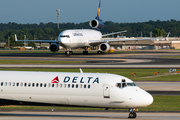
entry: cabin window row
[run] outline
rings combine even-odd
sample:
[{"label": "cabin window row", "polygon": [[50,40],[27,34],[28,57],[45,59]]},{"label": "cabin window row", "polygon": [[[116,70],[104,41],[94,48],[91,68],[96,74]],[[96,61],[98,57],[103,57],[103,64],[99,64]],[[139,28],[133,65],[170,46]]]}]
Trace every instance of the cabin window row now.
[{"label": "cabin window row", "polygon": [[1,86],[15,86],[19,87],[17,86],[26,87],[50,87],[55,88],[53,87],[59,88],[57,87],[64,88],[90,88],[91,86],[90,85],[82,84],[78,85],[80,84],[58,84],[54,83],[56,84],[52,83],[22,83],[16,82],[18,83],[12,82],[7,83],[9,82],[1,82]]}]

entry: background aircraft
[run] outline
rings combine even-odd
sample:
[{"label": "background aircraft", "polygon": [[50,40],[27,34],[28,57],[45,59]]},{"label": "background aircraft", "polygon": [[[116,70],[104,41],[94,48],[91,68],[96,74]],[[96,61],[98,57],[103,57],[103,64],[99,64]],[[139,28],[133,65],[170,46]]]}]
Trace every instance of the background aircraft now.
[{"label": "background aircraft", "polygon": [[74,53],[73,52],[72,49],[75,48],[82,48],[84,49],[83,54],[86,55],[88,54],[88,50],[87,52],[88,47],[94,46],[98,46],[99,44],[99,49],[97,52],[97,54],[101,54],[105,52],[110,50],[110,46],[109,43],[112,42],[117,41],[121,41],[140,40],[150,40],[149,38],[147,39],[107,39],[102,40],[104,39],[101,37],[105,37],[110,35],[117,34],[124,32],[127,30],[118,32],[102,35],[102,33],[98,31],[102,29],[103,29],[104,25],[101,19],[100,18],[100,9],[101,1],[99,1],[99,4],[96,18],[93,20],[91,20],[89,24],[94,30],[90,29],[78,29],[66,30],[60,33],[58,37],[58,40],[18,40],[16,34],[15,36],[15,40],[24,42],[25,41],[41,43],[49,43],[50,45],[49,49],[53,52],[57,52],[59,49],[59,45],[65,48],[66,49],[65,53],[68,57],[69,56]]}]

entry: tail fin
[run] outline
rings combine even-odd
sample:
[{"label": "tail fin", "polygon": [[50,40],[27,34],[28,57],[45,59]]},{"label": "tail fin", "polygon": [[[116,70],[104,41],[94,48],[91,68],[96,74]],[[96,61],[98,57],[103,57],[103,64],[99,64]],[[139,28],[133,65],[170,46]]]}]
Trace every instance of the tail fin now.
[{"label": "tail fin", "polygon": [[165,39],[166,40],[168,41],[168,38],[171,33],[169,31]]},{"label": "tail fin", "polygon": [[99,0],[99,4],[98,8],[97,15],[95,19],[100,20],[100,12],[101,0]]}]

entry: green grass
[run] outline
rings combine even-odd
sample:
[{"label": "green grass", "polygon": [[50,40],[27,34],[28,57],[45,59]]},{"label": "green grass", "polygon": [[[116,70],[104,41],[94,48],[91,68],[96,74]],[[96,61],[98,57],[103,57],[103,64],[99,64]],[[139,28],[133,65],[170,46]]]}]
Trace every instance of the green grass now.
[{"label": "green grass", "polygon": [[180,81],[180,74],[177,74],[175,75],[161,76],[160,77],[148,78],[137,78],[137,80],[146,81],[144,80],[149,81]]},{"label": "green grass", "polygon": [[159,57],[166,58],[180,58],[180,56],[161,56]]},{"label": "green grass", "polygon": [[[134,81],[180,81],[180,74],[174,75],[170,75],[158,77],[148,78],[142,78],[140,77],[151,76],[155,76],[154,73],[155,72],[159,72],[160,76],[162,74],[168,73],[168,69],[82,69],[84,73],[109,73],[125,76],[133,80]],[[0,70],[4,70],[21,71],[39,71],[56,72],[80,72],[79,69],[55,69],[39,68],[0,68]],[[136,73],[136,77],[132,77],[131,74],[132,73]],[[180,69],[177,69],[178,72]]]},{"label": "green grass", "polygon": [[[180,111],[180,96],[155,96],[157,95],[153,96],[154,100],[153,104],[152,104],[149,106],[144,108],[140,108],[139,111]],[[20,105],[16,106],[13,105],[9,106],[1,106],[0,109],[6,109],[23,110],[51,110],[52,108],[52,107],[36,106],[18,106]],[[106,109],[104,108],[94,108],[78,107],[55,107],[55,110],[102,110],[102,111]],[[122,111],[126,111],[129,109],[110,109],[108,110],[120,111],[118,110]]]},{"label": "green grass", "polygon": [[160,95],[162,96],[158,95],[160,96],[153,96],[154,100],[153,104],[147,107],[139,109],[141,110],[139,111],[180,111],[180,96],[164,96]]},{"label": "green grass", "polygon": [[0,64],[68,64],[81,63],[85,63],[85,61],[55,61],[41,60],[14,60],[4,59],[0,59]]}]

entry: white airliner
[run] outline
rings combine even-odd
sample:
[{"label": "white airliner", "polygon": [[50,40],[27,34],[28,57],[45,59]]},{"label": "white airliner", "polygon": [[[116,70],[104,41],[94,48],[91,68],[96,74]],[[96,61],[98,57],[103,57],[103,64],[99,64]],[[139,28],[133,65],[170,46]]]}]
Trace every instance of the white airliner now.
[{"label": "white airliner", "polygon": [[33,72],[11,71],[0,71],[1,78],[0,81],[0,105],[29,105],[52,106],[68,106],[85,107],[110,108],[118,108],[129,109],[130,113],[129,114],[129,118],[136,118],[136,114],[135,109],[141,108],[150,105],[153,101],[153,97],[148,93],[135,85],[133,81],[125,77],[118,75],[113,74],[95,73],[83,73],[81,69],[81,73],[59,72]]},{"label": "white airliner", "polygon": [[97,30],[100,30],[105,26],[100,18],[100,9],[101,1],[99,1],[98,11],[97,13],[97,17],[89,23],[92,28],[96,30],[88,29],[78,29],[66,30],[60,33],[58,37],[58,40],[18,40],[16,34],[15,36],[15,40],[18,41],[24,42],[25,41],[41,43],[49,43],[50,45],[49,49],[53,52],[57,52],[59,49],[59,45],[63,46],[66,50],[65,53],[68,57],[69,56],[73,53],[71,49],[76,48],[82,48],[84,49],[83,54],[86,55],[88,54],[87,48],[93,46],[98,46],[99,44],[99,49],[96,54],[100,54],[110,50],[110,46],[109,44],[110,42],[119,41],[139,40],[150,40],[150,38],[144,39],[110,39],[106,40],[101,37],[103,37],[115,34],[120,34],[118,33],[126,32],[126,30],[124,31],[102,35],[102,33]]}]

